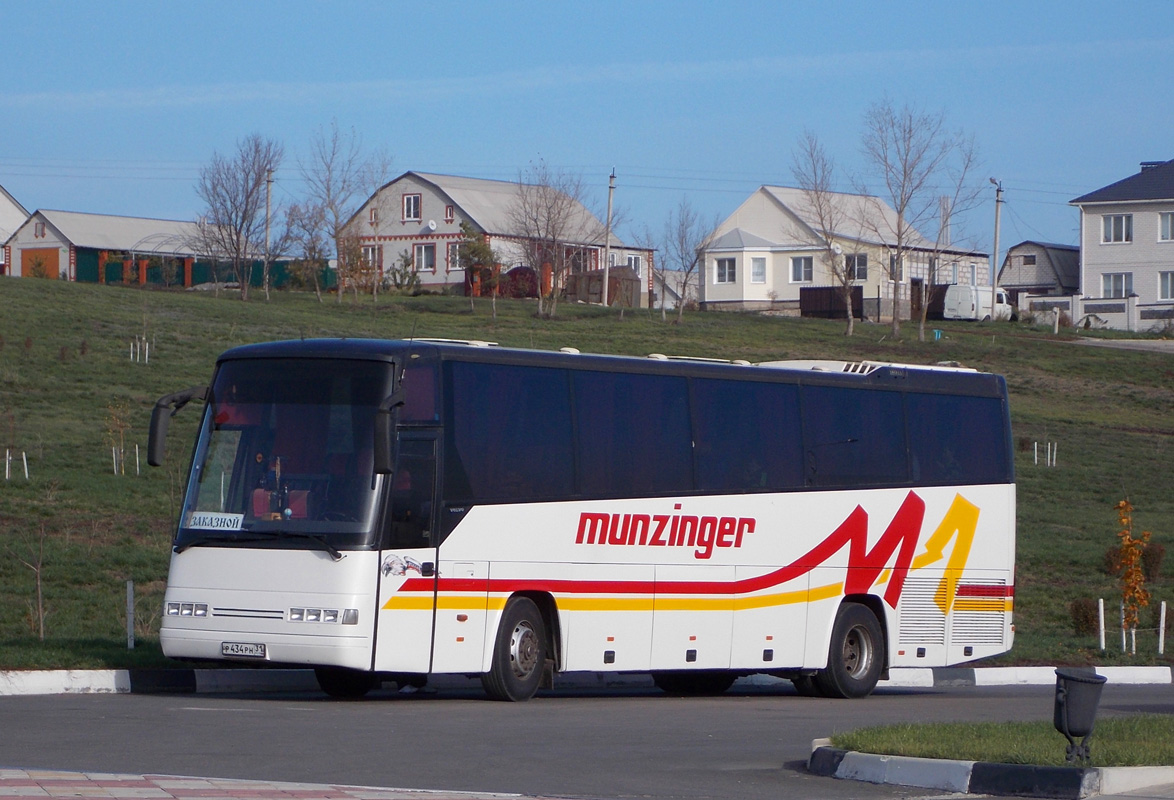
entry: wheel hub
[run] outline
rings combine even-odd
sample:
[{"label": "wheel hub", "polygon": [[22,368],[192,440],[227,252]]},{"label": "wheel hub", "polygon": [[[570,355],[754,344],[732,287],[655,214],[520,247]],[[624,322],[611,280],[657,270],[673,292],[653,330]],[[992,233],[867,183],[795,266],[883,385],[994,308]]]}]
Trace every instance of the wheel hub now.
[{"label": "wheel hub", "polygon": [[511,632],[509,652],[511,666],[515,676],[524,679],[533,673],[538,666],[539,644],[537,634],[529,622],[521,621]]}]

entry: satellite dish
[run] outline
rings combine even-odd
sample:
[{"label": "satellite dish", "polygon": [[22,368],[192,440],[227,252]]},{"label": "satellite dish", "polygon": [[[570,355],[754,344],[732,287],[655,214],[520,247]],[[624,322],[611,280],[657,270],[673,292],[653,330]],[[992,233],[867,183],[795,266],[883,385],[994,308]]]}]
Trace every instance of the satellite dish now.
[{"label": "satellite dish", "polygon": [[838,244],[833,244],[832,249],[836,255],[840,255],[842,252],[842,247]]},{"label": "satellite dish", "polygon": [[428,220],[427,226],[430,231],[435,231],[437,227],[437,223],[433,220]]}]

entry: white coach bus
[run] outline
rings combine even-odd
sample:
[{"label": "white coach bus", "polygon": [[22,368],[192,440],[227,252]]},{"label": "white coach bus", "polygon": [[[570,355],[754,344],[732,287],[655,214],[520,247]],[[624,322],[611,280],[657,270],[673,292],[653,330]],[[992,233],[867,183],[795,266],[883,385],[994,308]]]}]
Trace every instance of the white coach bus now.
[{"label": "white coach bus", "polygon": [[310,340],[236,347],[219,357],[212,384],[161,398],[153,414],[149,461],[162,462],[168,417],[193,398],[206,401],[173,548],[161,633],[163,652],[176,659],[228,659],[314,667],[322,689],[333,696],[360,696],[384,680],[419,685],[435,672],[479,675],[492,698],[523,701],[567,671],[649,672],[660,688],[674,693],[718,693],[743,674],[766,673],[791,679],[801,693],[838,697],[867,696],[891,667],[943,666],[1001,653],[1011,648],[1015,542],[1015,492],[1006,387],[1001,376],[960,369],[829,362],[718,363],[693,359],[623,357],[514,350],[479,342]]}]

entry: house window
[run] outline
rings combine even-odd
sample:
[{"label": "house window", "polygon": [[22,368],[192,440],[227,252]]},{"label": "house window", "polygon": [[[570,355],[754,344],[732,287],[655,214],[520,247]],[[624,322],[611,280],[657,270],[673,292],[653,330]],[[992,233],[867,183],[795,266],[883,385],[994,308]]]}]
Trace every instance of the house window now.
[{"label": "house window", "polygon": [[1119,214],[1117,215],[1106,215],[1102,217],[1103,227],[1102,243],[1127,243],[1132,241],[1132,214]]},{"label": "house window", "polygon": [[378,224],[378,208],[373,206],[369,210],[369,223],[373,225]]},{"label": "house window", "polygon": [[635,270],[638,275],[641,267],[641,257],[638,255],[627,255],[627,266]]},{"label": "house window", "polygon": [[868,275],[868,263],[867,254],[863,253],[849,254],[845,256],[845,267],[846,273],[850,280],[863,281],[867,281]]},{"label": "house window", "polygon": [[616,267],[618,263],[618,254],[615,252],[609,252],[609,267]]},{"label": "house window", "polygon": [[959,279],[959,264],[955,261],[952,265],[952,275],[951,284],[957,284]]},{"label": "house window", "polygon": [[1164,300],[1174,300],[1174,271],[1164,271],[1159,273],[1159,299]]},{"label": "house window", "polygon": [[41,222],[34,223],[34,238],[44,238],[46,235],[46,227],[45,223]]},{"label": "house window", "polygon": [[449,242],[447,245],[447,258],[446,271],[451,271],[461,268],[460,259],[460,242]]},{"label": "house window", "polygon": [[455,218],[455,207],[452,205],[446,205],[445,210],[445,222],[453,222]]},{"label": "house window", "polygon": [[363,260],[368,267],[380,270],[382,266],[381,259],[382,251],[382,247],[377,245],[363,246],[362,251]]},{"label": "house window", "polygon": [[766,280],[766,259],[763,257],[755,257],[751,259],[752,265],[752,269],[751,282],[758,284],[765,284]]},{"label": "house window", "polygon": [[421,211],[422,196],[419,194],[403,194],[403,213],[402,217],[403,221],[418,221],[422,220]]},{"label": "house window", "polygon": [[1160,233],[1159,237],[1161,241],[1174,241],[1174,212],[1163,212],[1159,214],[1160,222]]},{"label": "house window", "polygon": [[1022,265],[1026,267],[1036,265],[1036,255],[1032,254],[1022,255]]},{"label": "house window", "polygon": [[417,272],[435,272],[436,268],[436,246],[433,242],[426,244],[417,244],[415,247],[415,267]]},{"label": "house window", "polygon": [[1106,273],[1102,275],[1102,298],[1125,298],[1133,293],[1132,278],[1132,273]]},{"label": "house window", "polygon": [[971,286],[976,286],[978,282],[977,279],[977,265],[972,262],[969,266],[969,281]]},{"label": "house window", "polygon": [[716,260],[716,268],[715,283],[721,284],[726,283],[734,283],[736,280],[736,263],[734,258],[724,258]]},{"label": "house window", "polygon": [[903,259],[899,259],[896,255],[890,255],[889,262],[889,278],[898,282],[904,281],[903,270]]},{"label": "house window", "polygon": [[811,282],[813,279],[813,258],[810,256],[799,256],[791,258],[791,282],[795,283],[804,282]]}]

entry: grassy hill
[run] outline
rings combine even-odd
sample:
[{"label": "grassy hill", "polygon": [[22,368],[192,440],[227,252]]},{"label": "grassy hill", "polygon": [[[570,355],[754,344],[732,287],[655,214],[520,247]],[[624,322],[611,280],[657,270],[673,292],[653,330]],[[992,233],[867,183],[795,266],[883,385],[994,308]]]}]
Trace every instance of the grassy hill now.
[{"label": "grassy hill", "polygon": [[[1012,324],[933,323],[945,333],[940,341],[918,343],[913,325],[895,342],[885,326],[857,325],[857,336],[844,338],[841,323],[726,313],[688,313],[681,324],[661,321],[659,313],[562,304],[554,320],[538,320],[531,302],[499,300],[496,320],[488,300],[439,297],[329,298],[320,305],[311,294],[277,293],[269,303],[201,292],[167,292],[0,277],[0,451],[12,450],[11,475],[0,490],[0,668],[163,664],[155,639],[172,535],[197,414],[182,414],[173,421],[167,466],[153,470],[145,465],[149,410],[159,395],[208,381],[216,355],[237,344],[283,338],[338,336],[478,338],[514,346],[642,355],[652,352],[743,359],[834,358],[930,363],[948,360],[1006,375],[1010,389],[1017,460],[1019,511],[1015,651],[1003,660],[1024,663],[1154,663],[1157,633],[1139,631],[1136,657],[1095,652],[1095,636],[1074,636],[1068,604],[1078,597],[1103,597],[1113,610],[1120,592],[1103,568],[1105,550],[1116,543],[1114,503],[1128,495],[1136,508],[1135,522],[1168,549],[1174,542],[1174,355],[1080,346],[1075,331],[1052,337],[1050,331]],[[126,581],[135,581],[137,648],[126,652]],[[1156,599],[1174,600],[1172,566],[1167,562],[1152,588]],[[122,436],[125,474],[115,474],[111,447]],[[1058,446],[1058,467],[1042,467],[1044,441]],[[135,338],[150,343],[150,361],[132,358]],[[1032,442],[1040,442],[1041,466],[1033,464]],[[38,612],[37,575],[41,576],[43,614]],[[37,637],[43,616],[46,641]],[[1156,626],[1147,610],[1142,624]]]}]

